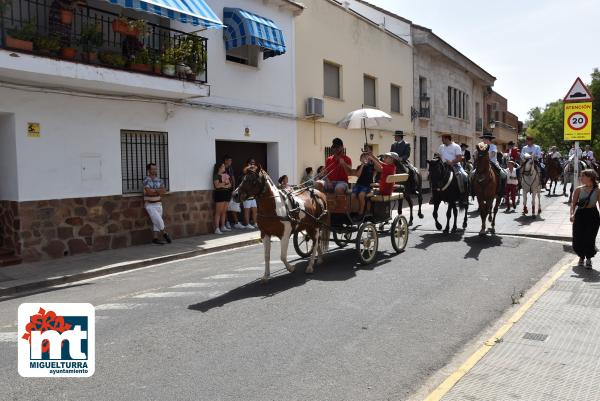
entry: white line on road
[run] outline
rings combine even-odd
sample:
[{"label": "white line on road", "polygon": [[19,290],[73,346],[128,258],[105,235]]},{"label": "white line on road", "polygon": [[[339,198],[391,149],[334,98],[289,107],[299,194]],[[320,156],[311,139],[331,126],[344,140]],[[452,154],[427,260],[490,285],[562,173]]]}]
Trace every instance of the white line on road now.
[{"label": "white line on road", "polygon": [[264,270],[264,266],[255,266],[253,267],[247,267],[235,269],[234,271],[238,272],[253,271],[262,271]]},{"label": "white line on road", "polygon": [[95,306],[95,310],[97,311],[106,310],[124,310],[135,309],[143,307],[148,305],[150,304],[136,303],[115,303],[111,304],[104,304]]},{"label": "white line on road", "polygon": [[135,296],[132,298],[172,298],[176,297],[193,296],[204,295],[207,293],[199,292],[149,292],[143,293]]},{"label": "white line on road", "polygon": [[219,275],[215,275],[204,278],[206,280],[216,280],[225,279],[238,278],[247,277],[246,275],[240,274],[217,274]]},{"label": "white line on road", "polygon": [[197,282],[199,283],[184,283],[172,286],[170,288],[176,289],[177,288],[202,288],[213,287],[219,284],[220,283]]},{"label": "white line on road", "polygon": [[17,332],[0,332],[0,342],[17,342],[17,338],[18,334]]}]

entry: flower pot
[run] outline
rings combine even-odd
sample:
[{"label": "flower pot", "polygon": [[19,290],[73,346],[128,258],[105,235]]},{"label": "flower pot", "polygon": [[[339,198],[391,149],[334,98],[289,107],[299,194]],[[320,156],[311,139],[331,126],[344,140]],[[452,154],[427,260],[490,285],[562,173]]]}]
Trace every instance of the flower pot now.
[{"label": "flower pot", "polygon": [[10,36],[6,36],[6,47],[9,48],[22,50],[29,51],[29,52],[33,51],[33,42],[14,38]]},{"label": "flower pot", "polygon": [[77,49],[76,48],[66,47],[61,49],[61,56],[62,58],[71,60],[74,59],[77,53]]},{"label": "flower pot", "polygon": [[159,64],[155,64],[153,68],[153,72],[156,74],[161,75],[161,65]]},{"label": "flower pot", "polygon": [[135,28],[131,29],[130,28],[128,24],[122,21],[118,20],[114,20],[112,23],[113,32],[122,34],[128,36],[139,36],[139,30]]},{"label": "flower pot", "polygon": [[142,72],[150,73],[152,70],[151,66],[147,64],[131,64],[130,67],[131,70]]},{"label": "flower pot", "polygon": [[174,65],[166,64],[162,66],[164,67],[163,68],[162,71],[164,75],[169,76],[175,76],[175,67]]},{"label": "flower pot", "polygon": [[60,11],[60,20],[62,24],[67,25],[71,25],[72,23],[74,14],[73,11],[69,10],[64,10],[64,9]]},{"label": "flower pot", "polygon": [[91,63],[97,63],[98,61],[98,53],[94,51],[95,52],[86,52],[82,53],[82,58],[84,62]]}]

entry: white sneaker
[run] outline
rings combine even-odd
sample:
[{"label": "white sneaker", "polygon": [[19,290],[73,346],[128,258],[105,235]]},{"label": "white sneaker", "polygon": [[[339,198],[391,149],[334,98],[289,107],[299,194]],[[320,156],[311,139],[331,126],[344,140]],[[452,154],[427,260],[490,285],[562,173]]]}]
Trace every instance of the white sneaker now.
[{"label": "white sneaker", "polygon": [[250,229],[249,230],[253,229],[253,226],[250,224],[247,225],[243,227],[246,229]]},{"label": "white sneaker", "polygon": [[251,228],[254,229],[258,229],[258,227],[255,223],[254,225],[250,225]]},{"label": "white sneaker", "polygon": [[236,229],[244,229],[245,227],[245,226],[238,222],[239,223],[236,223],[233,227]]},{"label": "white sneaker", "polygon": [[226,226],[222,226],[224,227],[221,227],[221,231],[224,232],[228,232],[232,230],[228,227]]},{"label": "white sneaker", "polygon": [[216,230],[215,228],[214,234],[221,235],[224,233],[218,228]]},{"label": "white sneaker", "polygon": [[226,229],[231,230],[231,226],[228,220],[225,224],[225,228],[228,228]]}]

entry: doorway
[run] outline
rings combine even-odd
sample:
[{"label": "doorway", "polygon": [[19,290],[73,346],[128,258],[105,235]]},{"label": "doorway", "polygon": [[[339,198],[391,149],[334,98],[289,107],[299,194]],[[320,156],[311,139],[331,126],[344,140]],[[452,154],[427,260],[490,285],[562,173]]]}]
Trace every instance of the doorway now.
[{"label": "doorway", "polygon": [[247,159],[254,158],[257,164],[261,165],[263,169],[268,170],[267,159],[267,143],[236,141],[223,141],[217,140],[215,143],[216,160],[221,161],[224,155],[228,155],[232,157],[233,161],[232,166],[236,177],[235,178],[238,183],[242,173],[242,169]]}]

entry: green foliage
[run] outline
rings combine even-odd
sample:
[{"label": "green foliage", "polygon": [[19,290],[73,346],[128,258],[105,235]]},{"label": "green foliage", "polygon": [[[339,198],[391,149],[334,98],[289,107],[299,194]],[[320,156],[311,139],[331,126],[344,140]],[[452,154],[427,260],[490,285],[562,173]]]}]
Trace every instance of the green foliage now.
[{"label": "green foliage", "polygon": [[151,61],[150,56],[148,49],[144,48],[140,50],[132,57],[131,62],[131,64],[144,64],[148,65]]},{"label": "green foliage", "polygon": [[30,21],[30,22],[22,24],[21,28],[16,28],[8,29],[7,32],[8,35],[16,39],[27,41],[33,41],[37,34],[37,29],[36,25],[34,21]]},{"label": "green foliage", "polygon": [[[529,116],[527,134],[535,137],[538,144],[547,149],[551,146],[557,146],[563,154],[569,150],[571,146],[571,142],[565,142],[563,130],[564,118],[564,106],[562,100],[558,100],[547,104],[542,110],[538,107],[534,108],[529,111]],[[597,67],[591,75],[592,81],[588,86],[594,98],[592,120],[592,139],[591,144],[595,155],[600,156],[600,72]],[[586,144],[580,144],[582,147]]]},{"label": "green foliage", "polygon": [[55,36],[51,36],[47,37],[43,36],[38,36],[33,39],[35,48],[39,50],[46,51],[53,53],[58,53],[61,47],[61,44],[59,38]]},{"label": "green foliage", "polygon": [[161,56],[162,64],[165,65],[176,65],[182,62],[183,60],[182,54],[178,48],[167,48],[163,53]]},{"label": "green foliage", "polygon": [[182,62],[191,68],[196,75],[204,71],[204,63],[206,58],[206,54],[202,40],[196,36],[190,35],[182,39],[179,44],[179,48],[181,53]]},{"label": "green foliage", "polygon": [[87,25],[82,28],[81,35],[78,42],[84,52],[90,52],[97,51],[103,44],[103,35],[98,25]]},{"label": "green foliage", "polygon": [[114,52],[104,52],[99,54],[99,58],[101,62],[108,65],[116,67],[121,67],[121,68],[125,66],[127,62],[125,58],[121,54]]}]

